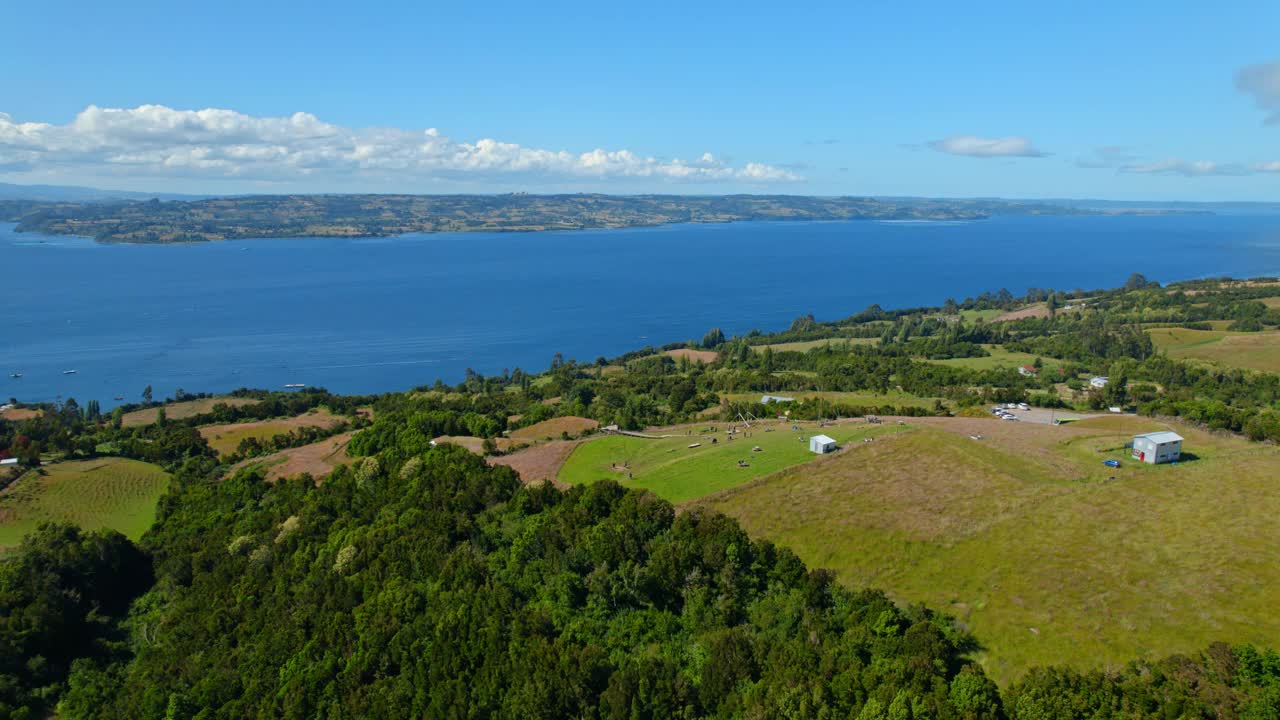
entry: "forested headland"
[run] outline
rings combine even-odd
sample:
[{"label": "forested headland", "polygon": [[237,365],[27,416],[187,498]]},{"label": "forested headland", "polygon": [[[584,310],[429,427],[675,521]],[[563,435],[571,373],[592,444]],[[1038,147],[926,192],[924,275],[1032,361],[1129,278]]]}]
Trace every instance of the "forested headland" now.
[{"label": "forested headland", "polygon": [[0,200],[0,219],[16,222],[19,232],[91,237],[109,243],[174,243],[259,238],[387,236],[408,233],[459,232],[519,232],[640,227],[682,223],[721,223],[745,221],[836,220],[977,220],[996,215],[1185,212],[1181,210],[1108,209],[1092,210],[1065,204],[973,199],[889,199],[858,197],[815,197],[780,195],[688,196],[652,195],[621,196],[596,194],[534,195],[519,193],[503,195],[308,195],[234,197],[196,200],[79,203]]}]

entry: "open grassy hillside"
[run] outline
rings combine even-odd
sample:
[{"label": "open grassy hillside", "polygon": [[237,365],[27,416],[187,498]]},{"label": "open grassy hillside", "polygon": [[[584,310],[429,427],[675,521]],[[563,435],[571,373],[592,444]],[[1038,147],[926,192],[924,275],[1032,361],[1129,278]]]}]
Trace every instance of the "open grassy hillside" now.
[{"label": "open grassy hillside", "polygon": [[1185,328],[1154,328],[1148,331],[1155,346],[1165,351],[1171,358],[1198,360],[1222,366],[1276,372],[1280,372],[1280,331],[1271,330],[1259,332],[1230,332],[1222,330],[1197,330]]},{"label": "open grassy hillside", "polygon": [[[1032,354],[1008,350],[999,345],[984,345],[990,354],[984,357],[964,358],[956,358],[932,361],[941,364],[978,370],[1013,368],[1033,364],[1038,356]],[[1062,363],[1051,358],[1041,358],[1045,369],[1051,369]]]},{"label": "open grassy hillside", "polygon": [[753,346],[752,350],[756,352],[763,352],[765,348],[769,348],[776,352],[805,352],[818,347],[830,347],[837,350],[847,349],[855,345],[872,345],[879,342],[879,338],[856,338],[838,337],[814,340],[780,343]]},{"label": "open grassy hillside", "polygon": [[713,363],[717,358],[719,354],[713,350],[700,350],[685,348],[666,350],[664,354],[674,358],[678,361],[682,358],[686,358],[691,362]]},{"label": "open grassy hillside", "polygon": [[4,420],[14,422],[19,422],[39,417],[43,414],[43,410],[27,408],[11,408],[0,412],[0,420]]},{"label": "open grassy hillside", "polygon": [[[886,393],[825,391],[781,391],[738,393],[728,393],[721,396],[732,402],[759,402],[762,396],[767,394],[788,397],[798,400],[820,398],[835,402],[864,407],[876,407],[880,406],[933,408],[938,398],[915,396],[896,389]],[[767,406],[761,404],[759,412],[772,416],[777,408],[773,405]]]},{"label": "open grassy hillside", "polygon": [[[834,568],[848,585],[884,587],[902,601],[922,602],[955,615],[985,644],[980,657],[993,677],[1006,684],[1032,667],[1073,658],[1078,665],[1109,666],[1136,657],[1191,651],[1215,640],[1272,643],[1280,634],[1280,567],[1275,555],[1280,539],[1274,520],[1280,512],[1280,449],[1178,427],[1194,460],[1156,468],[1129,461],[1123,447],[1133,432],[1160,427],[1150,420],[1108,417],[1084,420],[1061,427],[960,418],[917,418],[918,430],[882,440],[828,461],[799,466],[759,482],[704,499],[703,503],[738,518],[751,533],[787,545],[813,566]],[[1100,464],[1107,457],[1125,461],[1117,471]]]},{"label": "open grassy hillside", "polygon": [[[807,438],[820,432],[833,438],[848,452],[859,451],[865,438],[876,438],[908,430],[906,426],[850,423],[820,427],[815,423],[799,424],[800,430],[792,430],[789,423],[770,423],[768,433],[759,425],[751,429],[749,438],[740,434],[731,442],[721,426],[715,432],[694,432],[657,439],[612,435],[579,444],[559,471],[558,480],[568,484],[590,483],[603,478],[615,479],[631,487],[647,489],[672,502],[681,502],[739,485],[798,464],[821,459],[809,451]],[[738,461],[746,461],[747,467],[739,467]]]},{"label": "open grassy hillside", "polygon": [[122,458],[105,458],[55,464],[38,471],[29,471],[0,493],[0,550],[17,545],[23,536],[43,522],[61,521],[74,523],[86,529],[111,528],[137,540],[154,522],[156,503],[168,486],[170,476],[155,465]]},{"label": "open grassy hillside", "polygon": [[304,427],[332,427],[342,422],[341,418],[322,408],[318,408],[295,417],[227,424],[203,426],[199,431],[213,449],[223,456],[234,453],[242,441],[251,437],[262,441]]},{"label": "open grassy hillside", "polygon": [[510,431],[508,435],[512,441],[525,443],[551,439],[558,439],[565,433],[576,435],[598,428],[600,423],[592,419],[573,416],[565,416],[550,419],[521,428]]},{"label": "open grassy hillside", "polygon": [[[237,407],[255,404],[260,401],[250,398],[228,397],[213,397],[167,404],[163,406],[168,419],[173,420],[183,419],[210,412],[215,405],[220,404]],[[159,407],[153,407],[126,413],[122,417],[122,424],[127,427],[147,425],[154,423],[158,416]]]},{"label": "open grassy hillside", "polygon": [[347,448],[354,431],[349,431],[299,447],[286,449],[264,456],[246,459],[231,467],[229,475],[245,467],[263,469],[265,480],[272,481],[307,473],[318,479],[322,479],[334,470],[337,466],[348,463],[351,459],[347,452]]}]

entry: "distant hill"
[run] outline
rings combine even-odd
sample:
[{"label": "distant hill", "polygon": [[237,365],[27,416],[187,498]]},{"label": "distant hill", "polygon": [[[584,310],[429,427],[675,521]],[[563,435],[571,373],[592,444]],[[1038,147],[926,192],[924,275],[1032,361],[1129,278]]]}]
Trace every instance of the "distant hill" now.
[{"label": "distant hill", "polygon": [[194,200],[205,196],[179,194],[175,193],[149,193],[128,191],[110,190],[79,186],[39,185],[26,185],[6,183],[0,183],[0,200],[22,200],[48,202],[97,202],[117,200],[144,200],[155,198],[166,200]]},{"label": "distant hill", "polygon": [[556,195],[319,195],[251,196],[184,201],[107,201],[95,203],[0,201],[0,217],[19,222],[18,231],[93,237],[103,242],[170,243],[256,238],[313,237],[371,237],[411,233],[486,231],[530,232],[552,230],[628,228],[683,223],[808,220],[979,220],[994,215],[1051,214],[1055,215],[1092,214],[1096,211],[1047,204],[993,200],[910,199],[890,200],[862,197],[817,197],[770,195],[699,196],[650,195],[622,196],[591,194]]}]

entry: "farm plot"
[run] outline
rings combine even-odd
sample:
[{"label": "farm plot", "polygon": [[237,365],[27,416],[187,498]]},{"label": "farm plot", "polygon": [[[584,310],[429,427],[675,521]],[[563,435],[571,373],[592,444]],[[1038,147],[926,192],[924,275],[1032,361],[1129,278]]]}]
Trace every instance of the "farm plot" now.
[{"label": "farm plot", "polygon": [[117,530],[136,540],[154,523],[156,504],[169,484],[169,475],[155,465],[123,458],[103,458],[54,464],[36,471],[29,471],[0,493],[0,550],[17,545],[23,536],[43,522],[71,522],[85,529],[109,528]]}]

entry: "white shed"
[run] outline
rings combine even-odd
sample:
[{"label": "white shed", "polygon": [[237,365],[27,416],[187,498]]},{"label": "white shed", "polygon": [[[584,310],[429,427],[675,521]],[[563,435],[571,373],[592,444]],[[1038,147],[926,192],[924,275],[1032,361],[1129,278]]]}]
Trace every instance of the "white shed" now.
[{"label": "white shed", "polygon": [[16,466],[19,462],[17,458],[6,458],[4,459],[0,459],[0,467],[7,466]]},{"label": "white shed", "polygon": [[1161,431],[1134,436],[1132,447],[1132,458],[1151,464],[1156,464],[1179,461],[1183,438],[1176,433],[1169,431]]},{"label": "white shed", "polygon": [[810,451],[819,454],[823,454],[835,451],[837,447],[834,439],[828,436],[819,434],[811,437],[809,445]]}]

